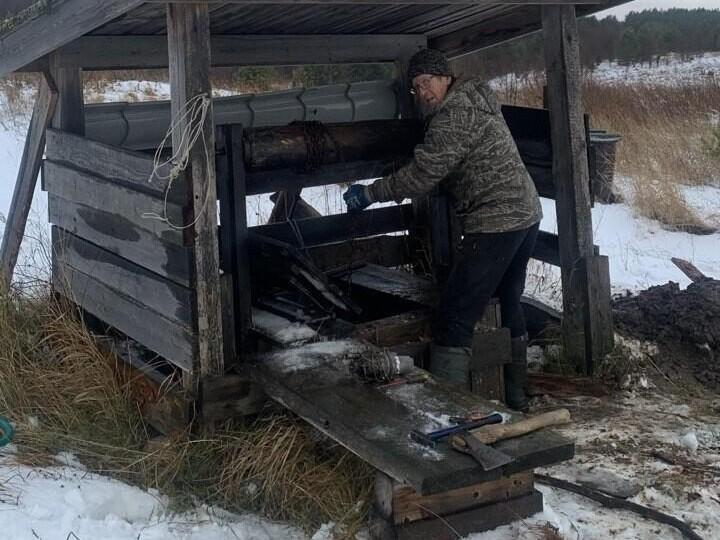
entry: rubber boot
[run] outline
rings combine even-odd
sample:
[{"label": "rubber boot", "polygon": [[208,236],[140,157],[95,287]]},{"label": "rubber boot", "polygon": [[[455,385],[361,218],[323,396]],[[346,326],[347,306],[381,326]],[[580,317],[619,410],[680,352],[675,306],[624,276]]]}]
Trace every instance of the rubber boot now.
[{"label": "rubber boot", "polygon": [[505,365],[504,373],[505,375],[505,393],[506,403],[511,409],[523,412],[527,412],[529,408],[526,394],[527,380],[527,346],[528,340],[526,336],[511,339],[511,362]]},{"label": "rubber boot", "polygon": [[471,355],[471,350],[466,347],[453,347],[433,345],[431,350],[429,368],[428,370],[433,374],[449,382],[467,387],[469,384],[469,378]]}]

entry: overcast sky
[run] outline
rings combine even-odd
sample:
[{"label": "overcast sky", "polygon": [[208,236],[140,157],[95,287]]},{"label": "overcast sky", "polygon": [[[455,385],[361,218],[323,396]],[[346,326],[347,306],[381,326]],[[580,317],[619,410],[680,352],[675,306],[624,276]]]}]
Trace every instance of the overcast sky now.
[{"label": "overcast sky", "polygon": [[624,18],[625,15],[631,11],[641,11],[645,9],[654,9],[686,8],[689,9],[702,7],[710,9],[720,9],[720,0],[635,0],[622,5],[596,14],[597,18],[602,18],[608,15],[614,15],[620,19]]}]

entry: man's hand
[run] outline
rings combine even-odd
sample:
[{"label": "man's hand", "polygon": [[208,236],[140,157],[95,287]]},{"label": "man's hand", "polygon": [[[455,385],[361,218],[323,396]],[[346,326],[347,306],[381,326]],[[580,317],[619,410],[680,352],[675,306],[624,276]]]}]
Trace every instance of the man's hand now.
[{"label": "man's hand", "polygon": [[370,190],[367,186],[360,184],[354,184],[343,194],[343,198],[347,206],[348,211],[360,211],[371,205],[374,201]]}]

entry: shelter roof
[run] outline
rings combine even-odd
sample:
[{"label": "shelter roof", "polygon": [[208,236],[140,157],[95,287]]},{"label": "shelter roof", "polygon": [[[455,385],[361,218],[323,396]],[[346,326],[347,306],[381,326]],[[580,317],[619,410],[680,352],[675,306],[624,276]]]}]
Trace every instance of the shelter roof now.
[{"label": "shelter roof", "polygon": [[[441,49],[452,58],[538,30],[541,26],[541,4],[575,3],[579,17],[625,2],[621,0],[504,0],[493,2],[486,0],[449,0],[442,2],[430,0],[232,0],[209,2],[211,29],[213,35],[398,35],[426,35],[430,46]],[[20,69],[58,48],[83,36],[146,36],[163,35],[166,31],[166,3],[154,0],[4,0],[0,15],[0,75]]]}]

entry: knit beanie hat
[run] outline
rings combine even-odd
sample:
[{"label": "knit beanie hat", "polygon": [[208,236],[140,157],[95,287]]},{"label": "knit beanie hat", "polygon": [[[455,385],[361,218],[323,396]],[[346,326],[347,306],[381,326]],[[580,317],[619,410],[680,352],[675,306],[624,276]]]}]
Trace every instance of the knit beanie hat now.
[{"label": "knit beanie hat", "polygon": [[446,58],[440,51],[432,49],[422,49],[413,55],[409,61],[407,74],[410,84],[417,75],[426,74],[444,76],[452,76],[452,71]]}]

